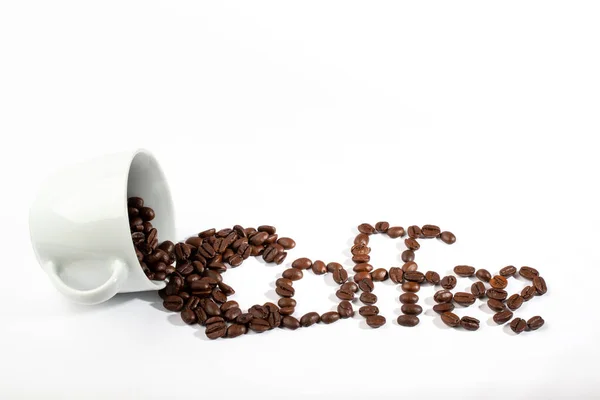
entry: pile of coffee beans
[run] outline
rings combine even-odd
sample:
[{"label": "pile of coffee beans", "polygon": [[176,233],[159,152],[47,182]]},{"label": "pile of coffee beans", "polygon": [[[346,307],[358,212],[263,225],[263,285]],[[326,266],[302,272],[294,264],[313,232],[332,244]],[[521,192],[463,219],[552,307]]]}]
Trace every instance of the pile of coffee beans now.
[{"label": "pile of coffee beans", "polygon": [[[441,286],[433,298],[436,304],[432,310],[439,314],[443,323],[451,327],[474,331],[480,328],[480,320],[469,316],[458,317],[453,311],[456,304],[464,308],[475,304],[477,299],[487,299],[487,306],[496,313],[492,319],[498,324],[510,323],[511,330],[516,333],[537,330],[545,323],[539,315],[529,319],[513,318],[513,312],[535,296],[544,295],[547,290],[546,283],[535,268],[507,266],[501,269],[497,275],[464,264],[454,267],[454,274],[442,277],[435,271],[420,272],[414,258],[420,248],[419,240],[436,238],[447,244],[455,243],[456,235],[435,225],[409,226],[407,230],[400,226],[391,226],[387,221],[360,224],[350,252],[354,263],[353,276],[338,262],[326,262],[302,257],[293,261],[276,282],[276,292],[280,298],[277,304],[269,302],[251,306],[245,313],[236,301],[227,299],[236,292],[223,281],[223,274],[230,268],[238,267],[251,256],[262,257],[265,262],[281,264],[286,260],[288,250],[295,248],[295,241],[288,237],[279,237],[274,226],[264,225],[254,228],[244,228],[239,225],[219,230],[210,229],[177,244],[167,241],[159,243],[157,230],[150,224],[156,214],[138,197],[128,198],[128,211],[133,244],[142,268],[149,279],[169,281],[159,293],[167,310],[179,312],[184,323],[205,325],[207,337],[211,339],[239,337],[250,330],[259,333],[280,327],[294,330],[318,324],[329,324],[355,316],[353,304],[357,299],[363,304],[357,311],[369,327],[378,328],[386,324],[386,318],[380,314],[376,305],[378,298],[374,291],[376,282],[390,280],[401,287],[403,293],[400,297],[402,314],[396,319],[399,326],[414,327],[420,323],[418,316],[424,311],[417,294],[422,285]],[[335,294],[340,301],[335,311],[306,313],[298,318],[294,316],[296,306],[294,282],[300,280],[309,271],[316,275],[330,274],[339,287]],[[370,235],[383,234],[393,239],[403,238],[407,249],[400,254],[404,265],[388,268],[374,268],[370,263]],[[517,274],[533,282],[519,293],[509,295],[505,290],[509,277]],[[476,277],[479,281],[472,284],[470,292],[451,292],[457,286],[457,277]]]}]

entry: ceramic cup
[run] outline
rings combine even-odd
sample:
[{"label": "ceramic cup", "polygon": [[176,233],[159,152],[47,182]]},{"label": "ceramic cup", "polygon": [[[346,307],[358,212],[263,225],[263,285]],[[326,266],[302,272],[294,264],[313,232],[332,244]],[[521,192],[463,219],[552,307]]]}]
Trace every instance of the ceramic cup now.
[{"label": "ceramic cup", "polygon": [[32,245],[41,266],[59,291],[74,302],[85,304],[97,304],[112,298],[116,293],[155,290],[163,288],[164,282],[152,281],[147,278],[139,264],[131,238],[127,208],[127,197],[140,196],[156,213],[156,218],[151,221],[158,231],[161,241],[168,240],[175,241],[174,214],[170,192],[164,175],[155,158],[144,150],[109,155],[76,165],[59,172],[47,180],[31,207],[29,223]]}]

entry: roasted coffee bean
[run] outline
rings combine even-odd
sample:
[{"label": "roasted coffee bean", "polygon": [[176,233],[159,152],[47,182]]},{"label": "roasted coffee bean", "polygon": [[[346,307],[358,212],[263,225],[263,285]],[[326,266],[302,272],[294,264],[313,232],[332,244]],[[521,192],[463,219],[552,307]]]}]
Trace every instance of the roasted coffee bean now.
[{"label": "roasted coffee bean", "polygon": [[210,299],[204,299],[207,300],[204,306],[203,307],[207,314],[207,315],[212,316],[220,316],[221,314],[220,306]]},{"label": "roasted coffee bean", "polygon": [[411,262],[405,262],[407,263],[403,264],[402,269],[404,273],[408,272],[415,271],[418,269],[418,264],[413,261],[409,261]]},{"label": "roasted coffee bean", "polygon": [[340,285],[347,281],[348,277],[348,273],[345,269],[341,268],[342,269],[337,269],[333,272],[332,277],[333,275],[333,280]]},{"label": "roasted coffee bean", "polygon": [[338,312],[332,311],[331,312],[327,312],[321,315],[320,320],[325,324],[330,324],[335,322],[339,320],[340,319],[340,315]]},{"label": "roasted coffee bean", "polygon": [[183,261],[188,260],[191,254],[191,250],[186,245],[182,243],[178,243],[177,245],[176,243],[174,250],[176,257],[177,261]]},{"label": "roasted coffee bean", "polygon": [[215,271],[207,270],[205,270],[202,275],[211,285],[216,285],[223,280],[221,274]]},{"label": "roasted coffee bean", "polygon": [[[207,259],[212,259],[216,254],[216,252],[213,246],[207,242],[204,242],[198,249],[198,253],[202,256]],[[177,245],[176,247],[176,252],[177,250]],[[178,258],[179,260],[179,255]]]},{"label": "roasted coffee bean", "polygon": [[282,318],[282,321],[281,326],[288,329],[293,330],[295,330],[301,327],[299,320],[292,316],[287,315]]},{"label": "roasted coffee bean", "polygon": [[475,331],[479,329],[479,327],[480,321],[477,319],[472,317],[464,316],[461,318],[460,325],[466,330],[471,331]]},{"label": "roasted coffee bean", "polygon": [[280,298],[278,302],[278,306],[282,308],[295,307],[297,304],[296,300],[295,300],[291,298]]},{"label": "roasted coffee bean", "polygon": [[442,287],[445,289],[449,290],[453,289],[456,285],[457,284],[457,280],[454,276],[450,275],[449,276],[445,276],[440,282]]},{"label": "roasted coffee bean", "polygon": [[175,248],[175,245],[170,241],[164,241],[157,247],[160,249],[164,251],[168,254],[173,253]]},{"label": "roasted coffee bean", "polygon": [[139,215],[139,210],[137,208],[133,207],[128,207],[128,217],[131,218],[135,217]]},{"label": "roasted coffee bean", "polygon": [[512,294],[506,301],[506,305],[513,311],[519,308],[520,308],[523,303],[523,297],[522,297],[518,294]]},{"label": "roasted coffee bean", "polygon": [[425,278],[427,282],[431,284],[436,285],[440,283],[441,279],[440,275],[436,272],[432,271],[427,271],[425,275]]},{"label": "roasted coffee bean", "polygon": [[139,209],[143,207],[144,205],[144,201],[142,198],[138,197],[129,197],[127,201],[127,205],[130,207],[136,208]]},{"label": "roasted coffee bean", "polygon": [[179,292],[178,296],[182,298],[185,302],[186,301],[191,297],[189,293],[185,292],[181,291],[183,292]]},{"label": "roasted coffee bean", "polygon": [[238,302],[234,301],[233,299],[222,304],[220,308],[223,313],[230,309],[235,308],[239,308],[239,306]]},{"label": "roasted coffee bean", "polygon": [[417,295],[413,293],[403,293],[403,294],[399,296],[399,299],[402,304],[415,304],[417,303],[419,299],[418,295]]},{"label": "roasted coffee bean", "polygon": [[533,285],[538,295],[542,295],[546,293],[547,292],[547,288],[545,280],[541,277],[536,275],[533,279]]},{"label": "roasted coffee bean", "polygon": [[250,313],[244,313],[242,314],[236,318],[235,322],[239,324],[243,324],[245,325],[249,323],[255,317]]},{"label": "roasted coffee bean", "polygon": [[470,293],[464,292],[458,292],[454,294],[453,300],[457,303],[463,306],[468,306],[474,304],[474,303],[476,299],[474,295]]},{"label": "roasted coffee bean", "polygon": [[[130,228],[132,228],[132,230],[143,231],[143,220],[141,217],[137,216],[132,218],[131,218],[129,222],[130,224]],[[141,228],[136,228],[139,227]]]},{"label": "roasted coffee bean", "polygon": [[237,251],[237,255],[241,256],[244,260],[249,258],[252,253],[254,246],[252,246],[247,243],[243,243],[238,247]]},{"label": "roasted coffee bean", "polygon": [[291,286],[293,285],[293,281],[289,279],[285,278],[278,278],[275,283],[277,287],[278,286],[285,284]]},{"label": "roasted coffee bean", "polygon": [[326,273],[327,273],[327,269],[326,265],[323,261],[319,260],[316,260],[312,265],[312,267],[311,267],[314,274],[318,275],[322,275]]},{"label": "roasted coffee bean", "polygon": [[354,298],[354,292],[348,290],[340,289],[336,291],[336,295],[339,299],[344,300],[353,300]]},{"label": "roasted coffee bean", "polygon": [[197,248],[201,246],[203,243],[203,239],[197,236],[193,236],[186,239],[185,243],[188,244],[189,244]]},{"label": "roasted coffee bean", "polygon": [[139,216],[145,221],[150,221],[154,219],[155,217],[155,213],[153,209],[148,207],[143,207],[139,208]]},{"label": "roasted coffee bean", "polygon": [[421,283],[425,281],[425,275],[422,273],[418,271],[409,271],[405,273],[404,274],[404,279],[408,281],[414,282]]},{"label": "roasted coffee bean", "polygon": [[244,238],[247,236],[245,231],[243,227],[239,225],[235,225],[233,228],[233,230],[237,235],[240,238]]},{"label": "roasted coffee bean", "polygon": [[184,304],[184,300],[179,296],[175,295],[170,295],[172,296],[166,296],[163,302],[163,307],[170,311],[179,311],[183,308]]},{"label": "roasted coffee bean", "polygon": [[370,256],[366,254],[362,255],[355,255],[352,257],[352,261],[356,263],[368,263],[370,260]]},{"label": "roasted coffee bean", "polygon": [[534,277],[539,275],[539,273],[536,269],[526,266],[524,266],[519,269],[519,274],[523,277],[529,280],[533,280]]},{"label": "roasted coffee bean", "polygon": [[471,292],[474,296],[478,298],[482,298],[485,297],[486,293],[485,285],[481,282],[476,282],[471,285]]},{"label": "roasted coffee bean", "polygon": [[200,325],[205,325],[205,323],[208,319],[209,318],[208,316],[202,307],[197,307],[193,310],[196,315],[197,321]]},{"label": "roasted coffee bean", "polygon": [[268,246],[264,251],[262,255],[264,261],[268,263],[272,263],[279,252],[276,248],[272,246]]},{"label": "roasted coffee bean", "polygon": [[274,258],[274,262],[278,265],[281,265],[284,261],[287,256],[287,253],[285,252],[281,252]]},{"label": "roasted coffee bean", "polygon": [[371,278],[365,278],[361,280],[360,280],[358,284],[358,286],[363,292],[370,293],[374,288],[374,284]]},{"label": "roasted coffee bean", "polygon": [[376,223],[375,228],[377,232],[381,233],[385,233],[388,231],[389,227],[389,223],[385,221],[381,221],[381,222]]},{"label": "roasted coffee bean", "polygon": [[258,231],[254,228],[250,227],[249,228],[245,228],[244,231],[245,232],[247,237],[248,237],[253,234],[257,232]]},{"label": "roasted coffee bean", "polygon": [[233,321],[243,313],[239,307],[235,307],[227,310],[223,313],[223,316],[225,320],[229,321]]},{"label": "roasted coffee bean", "polygon": [[251,255],[253,256],[257,256],[261,255],[264,250],[264,247],[261,245],[252,245],[251,248]]},{"label": "roasted coffee bean", "polygon": [[[197,261],[199,260],[193,261],[192,260],[192,264],[195,270],[198,274],[202,274],[204,271],[206,267],[207,263],[206,259],[202,258],[203,261]],[[202,257],[198,255],[197,255],[195,258]]]},{"label": "roasted coffee bean", "polygon": [[191,290],[195,292],[198,291],[212,291],[213,285],[210,284],[208,280],[202,279],[191,282],[189,285]]},{"label": "roasted coffee bean", "polygon": [[510,326],[511,329],[514,333],[519,334],[524,331],[527,327],[527,324],[525,320],[521,318],[516,318],[511,321]]},{"label": "roasted coffee bean", "polygon": [[513,276],[517,271],[516,267],[512,266],[507,266],[501,269],[499,272],[500,275],[506,277]]},{"label": "roasted coffee bean", "polygon": [[368,317],[371,316],[376,315],[380,312],[377,306],[371,306],[373,305],[369,306],[364,306],[359,308],[359,314],[364,317]]},{"label": "roasted coffee bean", "polygon": [[455,314],[451,312],[444,312],[441,316],[442,321],[448,326],[453,327],[457,327],[460,325],[461,319]]},{"label": "roasted coffee bean", "polygon": [[279,296],[284,297],[293,297],[295,293],[295,289],[290,285],[281,285],[276,287],[276,292]]},{"label": "roasted coffee bean", "polygon": [[232,324],[227,328],[226,335],[227,338],[233,338],[238,337],[245,334],[247,332],[247,328],[245,325],[239,324]]},{"label": "roasted coffee bean", "polygon": [[281,314],[280,314],[278,309],[271,312],[270,313],[267,320],[268,321],[271,328],[275,328],[280,326],[281,322]]},{"label": "roasted coffee bean", "polygon": [[369,235],[374,234],[376,231],[374,227],[371,224],[365,223],[361,224],[358,227],[359,232]]},{"label": "roasted coffee bean", "polygon": [[428,225],[424,225],[421,227],[421,231],[422,237],[427,238],[434,238],[440,235],[441,231],[439,227],[435,225],[434,225],[426,224]]},{"label": "roasted coffee bean", "polygon": [[343,319],[352,317],[354,315],[354,311],[352,305],[349,301],[343,301],[338,304],[337,311],[341,318]]},{"label": "roasted coffee bean", "polygon": [[529,330],[536,330],[543,326],[545,322],[542,317],[538,316],[534,316],[527,321],[527,326]]},{"label": "roasted coffee bean", "polygon": [[216,231],[215,229],[209,229],[204,231],[203,231],[198,234],[199,237],[204,238],[206,238],[215,235]]},{"label": "roasted coffee bean", "polygon": [[397,322],[400,326],[409,327],[413,327],[419,324],[419,319],[417,316],[411,315],[401,315],[397,318]]},{"label": "roasted coffee bean", "polygon": [[176,276],[171,276],[170,279],[169,283],[167,284],[165,288],[165,292],[167,296],[176,295],[182,290],[184,282],[182,277],[175,275]]},{"label": "roasted coffee bean", "polygon": [[268,238],[269,237],[269,233],[265,232],[257,232],[249,236],[249,244],[256,246],[260,246],[263,245]]},{"label": "roasted coffee bean", "polygon": [[206,336],[210,339],[215,339],[220,338],[225,336],[227,331],[227,326],[223,318],[219,317],[213,317],[206,320],[206,328],[205,332]]},{"label": "roasted coffee bean", "polygon": [[292,267],[301,270],[305,270],[311,268],[312,264],[311,260],[307,258],[300,258],[296,260],[292,263]]},{"label": "roasted coffee bean", "polygon": [[464,277],[469,277],[473,276],[475,272],[475,268],[471,266],[464,265],[454,266],[454,272],[458,275]]},{"label": "roasted coffee bean", "polygon": [[366,322],[368,326],[375,329],[380,327],[384,325],[386,321],[385,317],[380,315],[374,315],[366,318]]},{"label": "roasted coffee bean", "polygon": [[494,314],[493,319],[496,324],[503,324],[509,321],[513,318],[513,314],[512,311],[506,310],[498,312]]},{"label": "roasted coffee bean", "polygon": [[304,327],[308,327],[317,323],[320,321],[320,317],[318,313],[314,312],[309,312],[301,317],[300,322],[301,326]]},{"label": "roasted coffee bean", "polygon": [[270,235],[272,235],[276,233],[276,229],[274,226],[266,225],[262,225],[257,228],[258,233],[259,232],[266,232]]},{"label": "roasted coffee bean", "polygon": [[142,243],[144,242],[146,237],[144,233],[140,232],[135,232],[131,235],[133,243],[137,245]]},{"label": "roasted coffee bean", "polygon": [[368,245],[369,241],[369,235],[368,235],[364,233],[360,233],[355,237],[354,241],[354,245]]},{"label": "roasted coffee bean", "polygon": [[360,301],[365,304],[370,305],[375,304],[377,301],[377,297],[375,294],[367,292],[363,292],[360,296]]},{"label": "roasted coffee bean", "polygon": [[508,294],[505,290],[499,289],[491,288],[486,291],[487,298],[488,297],[492,299],[493,299],[502,301],[506,299]]},{"label": "roasted coffee bean", "polygon": [[303,274],[302,270],[294,268],[290,268],[283,271],[282,276],[287,279],[294,281],[300,280],[303,276]]},{"label": "roasted coffee bean", "polygon": [[526,286],[521,292],[521,296],[522,296],[524,301],[528,301],[532,298],[534,297],[537,292],[534,286]]},{"label": "roasted coffee bean", "polygon": [[218,282],[218,286],[221,291],[227,296],[231,296],[231,295],[235,294],[235,290],[230,286],[226,284],[223,282]]},{"label": "roasted coffee bean", "polygon": [[403,304],[401,308],[402,313],[409,315],[418,315],[422,313],[422,308],[420,305],[416,304]]},{"label": "roasted coffee bean", "polygon": [[354,266],[353,269],[354,272],[370,272],[373,270],[373,266],[371,264],[367,263],[359,263]]},{"label": "roasted coffee bean", "polygon": [[489,282],[492,277],[491,273],[485,269],[478,269],[476,272],[476,277],[482,281],[485,282]]},{"label": "roasted coffee bean", "polygon": [[447,244],[452,244],[456,242],[456,237],[453,233],[448,231],[443,231],[445,232],[441,232],[440,236],[439,236],[442,241]]},{"label": "roasted coffee bean", "polygon": [[414,251],[419,249],[420,248],[420,244],[414,239],[412,238],[409,238],[405,239],[405,244],[408,249]]},{"label": "roasted coffee bean", "polygon": [[403,227],[395,226],[397,227],[392,227],[388,228],[387,232],[386,232],[389,237],[393,239],[405,236],[405,231]]},{"label": "roasted coffee bean", "polygon": [[442,304],[437,304],[432,307],[433,311],[439,314],[441,314],[445,312],[449,312],[453,311],[455,307],[453,304],[454,303],[440,303]]},{"label": "roasted coffee bean", "polygon": [[406,263],[407,262],[415,261],[414,260],[415,258],[415,254],[413,250],[406,250],[402,252],[401,257],[402,261]]},{"label": "roasted coffee bean", "polygon": [[186,301],[184,308],[188,309],[193,310],[198,307],[200,300],[198,297],[194,296],[190,296]]},{"label": "roasted coffee bean", "polygon": [[414,293],[419,291],[420,289],[420,284],[416,282],[413,282],[407,281],[402,284],[402,290],[406,292],[412,292]]},{"label": "roasted coffee bean", "polygon": [[150,279],[162,281],[166,279],[167,276],[165,272],[155,272],[154,275],[154,277]]},{"label": "roasted coffee bean", "polygon": [[180,314],[180,316],[184,323],[188,324],[189,325],[193,324],[197,322],[197,318],[195,313],[192,309],[186,308]]},{"label": "roasted coffee bean", "polygon": [[372,280],[377,282],[384,281],[388,279],[388,273],[386,269],[384,268],[380,268],[371,272]]},{"label": "roasted coffee bean", "polygon": [[355,282],[349,281],[345,283],[339,288],[342,290],[351,291],[349,292],[357,293],[359,289],[358,285]]},{"label": "roasted coffee bean", "polygon": [[398,284],[402,283],[403,279],[403,274],[404,274],[401,268],[397,267],[391,267],[389,271],[389,277],[391,281],[397,284]]},{"label": "roasted coffee bean", "polygon": [[[271,329],[272,328],[268,321],[264,319],[255,318],[250,321],[249,326],[250,329],[258,333],[261,333]],[[265,234],[267,233],[265,232],[261,232]]]},{"label": "roasted coffee bean", "polygon": [[359,244],[360,245],[356,245],[352,246],[351,251],[352,254],[355,255],[362,255],[369,254],[371,250],[370,247],[369,247],[365,245]]},{"label": "roasted coffee bean", "polygon": [[329,273],[333,273],[334,271],[338,269],[342,269],[343,267],[340,263],[334,262],[332,262],[327,264],[327,270]]},{"label": "roasted coffee bean", "polygon": [[222,229],[216,232],[216,236],[219,238],[224,238],[228,236],[229,234],[233,232],[233,229],[225,228],[226,229]]},{"label": "roasted coffee bean", "polygon": [[360,272],[355,274],[353,279],[354,279],[355,282],[358,283],[362,280],[365,279],[371,280],[371,277],[370,272],[364,271],[365,272]]},{"label": "roasted coffee bean", "polygon": [[499,300],[493,299],[489,299],[487,302],[488,307],[493,311],[498,312],[504,311],[505,310],[505,306],[503,302]]},{"label": "roasted coffee bean", "polygon": [[505,289],[508,284],[507,279],[504,277],[500,275],[495,275],[489,282],[492,287],[496,289]]},{"label": "roasted coffee bean", "polygon": [[413,239],[416,239],[421,237],[422,235],[421,229],[419,226],[413,225],[408,227],[408,236]]},{"label": "roasted coffee bean", "polygon": [[295,308],[293,307],[283,307],[282,309],[281,307],[279,311],[282,316],[292,315],[295,311]]}]

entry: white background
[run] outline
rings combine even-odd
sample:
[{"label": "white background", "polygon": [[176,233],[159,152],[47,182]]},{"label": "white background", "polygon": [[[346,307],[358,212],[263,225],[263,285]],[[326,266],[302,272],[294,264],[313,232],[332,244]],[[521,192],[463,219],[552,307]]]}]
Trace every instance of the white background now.
[{"label": "white background", "polygon": [[[302,2],[2,1],[0,5],[0,130],[2,277],[0,284],[0,397],[5,398],[343,398],[395,397],[512,398],[600,398],[597,295],[598,291],[599,166],[597,139],[600,132],[600,8],[597,2],[514,1],[406,2],[306,1]],[[491,312],[481,303],[456,313],[482,319],[479,332],[447,329],[428,310],[414,329],[397,326],[399,288],[382,283],[375,289],[388,324],[379,330],[366,329],[362,318],[292,332],[279,330],[232,340],[207,341],[199,327],[182,326],[179,316],[163,311],[156,294],[121,295],[101,306],[85,307],[70,304],[55,291],[35,261],[28,239],[27,210],[40,183],[55,169],[99,154],[140,147],[154,151],[169,177],[176,206],[178,235],[182,238],[207,228],[269,223],[298,242],[287,261],[303,256],[351,265],[348,249],[357,224],[385,219],[401,225],[436,223],[458,235],[455,246],[427,241],[417,255],[421,269],[447,273],[457,263],[495,270],[510,264],[537,267],[548,282],[549,294],[525,304],[515,315],[527,318],[539,314],[548,322],[540,331],[518,335],[489,323]],[[226,275],[243,307],[274,299],[272,284],[283,269],[252,260]],[[297,285],[298,314],[334,309],[332,279],[310,275]],[[403,242],[377,237],[372,242],[374,266],[398,266]],[[424,309],[431,309],[432,288],[420,292]],[[522,289],[524,281],[510,280],[509,293]],[[459,290],[472,282],[461,278]]]}]

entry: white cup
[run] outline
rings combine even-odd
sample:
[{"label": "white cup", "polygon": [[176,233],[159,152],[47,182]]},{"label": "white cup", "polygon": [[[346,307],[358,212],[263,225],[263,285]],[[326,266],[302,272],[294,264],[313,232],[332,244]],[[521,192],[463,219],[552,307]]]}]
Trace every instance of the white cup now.
[{"label": "white cup", "polygon": [[73,166],[62,171],[47,180],[31,207],[29,223],[32,244],[40,264],[58,290],[71,300],[84,304],[96,304],[106,301],[118,293],[157,290],[164,287],[164,282],[152,281],[147,278],[139,264],[131,238],[127,208],[127,198],[133,196],[142,197],[147,205],[155,210],[156,218],[151,222],[157,229],[161,241],[168,240],[175,242],[174,214],[170,192],[164,175],[155,158],[147,151],[140,150],[109,155]]}]

